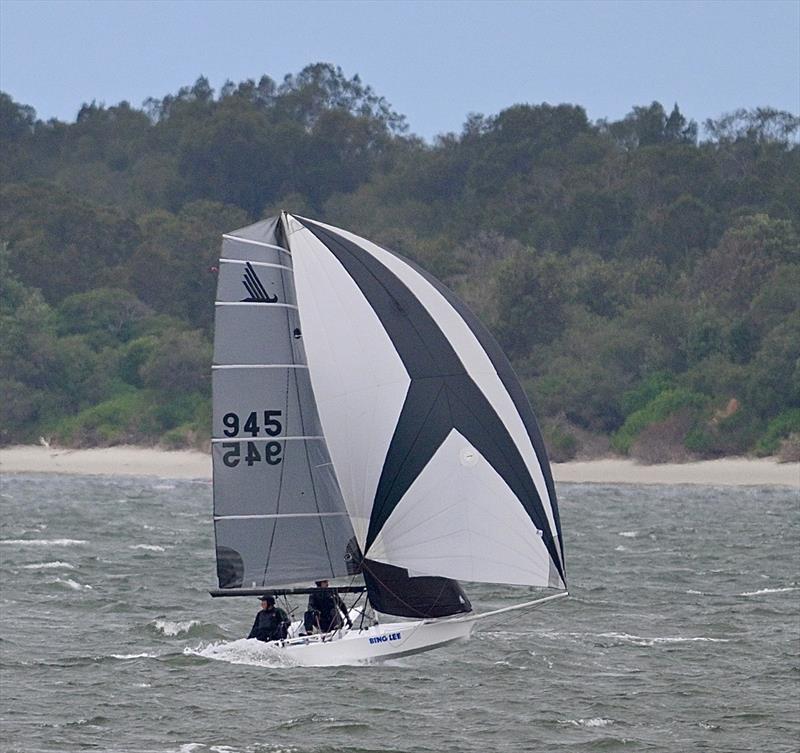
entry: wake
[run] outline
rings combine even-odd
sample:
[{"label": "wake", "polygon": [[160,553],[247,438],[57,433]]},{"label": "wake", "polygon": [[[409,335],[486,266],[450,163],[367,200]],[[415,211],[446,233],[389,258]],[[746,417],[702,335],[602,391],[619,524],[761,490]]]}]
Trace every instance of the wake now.
[{"label": "wake", "polygon": [[182,650],[184,655],[197,656],[208,659],[234,664],[273,668],[293,667],[298,665],[287,654],[285,650],[264,642],[242,638],[232,641],[220,641],[194,647],[186,647]]}]

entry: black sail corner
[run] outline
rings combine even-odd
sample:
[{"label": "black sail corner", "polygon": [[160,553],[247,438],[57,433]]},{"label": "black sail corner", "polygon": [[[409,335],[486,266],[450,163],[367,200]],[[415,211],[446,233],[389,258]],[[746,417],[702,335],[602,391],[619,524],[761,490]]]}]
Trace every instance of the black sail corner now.
[{"label": "black sail corner", "polygon": [[366,558],[362,563],[362,569],[370,602],[375,609],[381,613],[412,618],[427,618],[444,617],[472,611],[471,604],[459,583],[451,579],[435,576],[410,576],[406,569],[371,560]]}]

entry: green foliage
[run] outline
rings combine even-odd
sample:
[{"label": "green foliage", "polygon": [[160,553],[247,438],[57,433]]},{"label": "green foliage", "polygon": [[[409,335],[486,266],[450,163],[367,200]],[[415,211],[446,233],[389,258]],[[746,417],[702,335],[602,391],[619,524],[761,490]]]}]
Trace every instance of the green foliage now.
[{"label": "green foliage", "polygon": [[680,111],[676,102],[669,117],[660,102],[653,102],[648,107],[640,106],[634,107],[632,112],[621,121],[610,125],[609,130],[619,144],[627,148],[645,147],[665,144],[694,143],[697,136],[697,125],[692,121],[687,121]]},{"label": "green foliage", "polygon": [[568,298],[568,284],[567,265],[563,260],[553,255],[539,255],[532,250],[526,250],[499,263],[495,276],[495,295],[498,302],[498,313],[496,331],[500,342],[512,356],[527,353],[535,346],[548,344],[562,333],[565,323],[565,302]]},{"label": "green foliage", "polygon": [[548,452],[549,459],[553,462],[566,462],[575,458],[578,450],[578,440],[574,433],[570,432],[560,421],[552,421],[544,424],[542,428],[543,435]]},{"label": "green foliage", "polygon": [[137,338],[127,343],[119,349],[118,374],[125,383],[137,387],[144,387],[144,382],[141,374],[141,370],[157,349],[159,342],[158,337],[151,335],[146,335]]},{"label": "green foliage", "polygon": [[211,357],[211,345],[199,331],[171,333],[158,340],[139,370],[143,383],[147,387],[169,394],[175,394],[199,392],[208,394],[210,387]]},{"label": "green foliage", "polygon": [[58,324],[57,330],[60,335],[85,335],[90,337],[94,348],[128,341],[134,333],[136,324],[147,317],[152,312],[134,296],[124,289],[100,288],[89,292],[71,295],[64,299],[57,308]]},{"label": "green foliage", "polygon": [[0,394],[4,395],[0,403],[0,443],[5,444],[15,441],[22,442],[29,442],[36,440],[36,429],[35,425],[43,395],[41,391],[33,390],[23,383],[13,379],[0,379]]},{"label": "green foliage", "polygon": [[645,377],[632,389],[623,394],[621,400],[621,408],[625,415],[628,416],[643,409],[660,395],[674,388],[674,376],[668,372],[656,372]]},{"label": "green foliage", "polygon": [[144,442],[159,434],[160,424],[154,410],[155,402],[152,394],[144,390],[129,390],[124,393],[86,409],[46,427],[47,431],[59,443],[80,447],[87,446],[107,446],[117,444]]},{"label": "green foliage", "polygon": [[776,414],[787,408],[800,406],[800,357],[798,357],[798,343],[800,343],[800,307],[792,315],[775,327],[763,338],[761,346],[748,372],[745,393],[746,399],[761,416],[768,417]]},{"label": "green foliage", "polygon": [[699,414],[707,407],[708,401],[705,396],[681,388],[664,390],[644,406],[629,415],[622,426],[612,437],[612,447],[626,455],[637,436],[648,426],[664,420],[681,410],[688,409]]},{"label": "green foliage", "polygon": [[190,393],[186,394],[180,394],[165,402],[160,403],[155,410],[154,414],[164,429],[173,429],[180,425],[185,425],[197,420],[202,421],[204,407],[208,402],[208,396],[200,393]]},{"label": "green foliage", "polygon": [[709,421],[697,422],[687,434],[684,442],[687,449],[703,457],[717,457],[725,455],[739,455],[744,453],[751,447],[763,430],[763,422],[752,410],[739,408],[727,414],[725,411],[716,413]]},{"label": "green foliage", "polygon": [[37,120],[34,110],[0,93],[0,376],[0,442],[30,441],[57,425],[63,442],[158,441],[171,446],[200,446],[207,435],[213,305],[220,234],[286,209],[344,226],[408,257],[449,284],[488,325],[513,361],[541,418],[555,455],[568,457],[576,430],[614,434],[620,449],[654,457],[679,437],[697,454],[774,450],[784,415],[800,407],[800,239],[800,118],[769,108],[737,111],[706,123],[705,140],[679,110],[656,102],[636,107],[618,122],[591,122],[580,105],[515,104],[494,115],[469,115],[460,133],[443,134],[432,145],[406,133],[405,119],[359,78],[319,62],[277,82],[269,77],[226,84],[216,93],[205,77],[140,107],[86,103],[73,123]]},{"label": "green foliage", "polygon": [[781,440],[793,434],[800,433],[800,407],[786,410],[782,412],[768,423],[766,430],[756,444],[755,451],[757,455],[773,455],[780,449]]},{"label": "green foliage", "polygon": [[199,395],[190,396],[190,400],[182,405],[180,410],[174,416],[181,415],[185,417],[184,421],[165,432],[161,437],[161,444],[170,449],[176,449],[193,447],[200,449],[207,448],[211,429],[211,416],[210,403],[207,396]]}]

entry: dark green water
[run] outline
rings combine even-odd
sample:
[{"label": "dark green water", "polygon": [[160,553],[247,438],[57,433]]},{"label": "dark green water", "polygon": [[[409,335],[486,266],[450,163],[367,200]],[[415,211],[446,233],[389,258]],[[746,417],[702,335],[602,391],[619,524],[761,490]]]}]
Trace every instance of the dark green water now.
[{"label": "dark green water", "polygon": [[[800,500],[797,489],[562,485],[559,489],[572,597],[502,623],[485,625],[470,642],[379,666],[324,669],[287,668],[234,642],[246,632],[258,607],[255,599],[212,600],[205,593],[213,578],[210,484],[164,480],[23,475],[3,478],[1,503],[0,580],[0,749],[10,752],[66,751],[236,753],[358,751],[461,753],[476,751],[797,751],[800,747]],[[513,603],[529,592],[505,587],[471,586],[467,590],[480,612]]]}]

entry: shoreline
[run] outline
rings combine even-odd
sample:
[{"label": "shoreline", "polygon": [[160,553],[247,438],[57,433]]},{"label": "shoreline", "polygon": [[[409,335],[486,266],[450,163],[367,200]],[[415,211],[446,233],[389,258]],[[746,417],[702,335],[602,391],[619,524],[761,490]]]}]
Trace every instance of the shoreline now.
[{"label": "shoreline", "polygon": [[[734,457],[678,464],[643,465],[625,458],[612,458],[551,464],[556,483],[641,484],[685,484],[719,486],[786,486],[800,489],[800,463],[779,463],[775,460]],[[162,478],[211,480],[211,456],[197,450],[170,450],[133,446],[79,449],[64,449],[39,446],[15,446],[0,449],[0,474],[35,473],[56,473],[72,475],[150,476]]]}]

